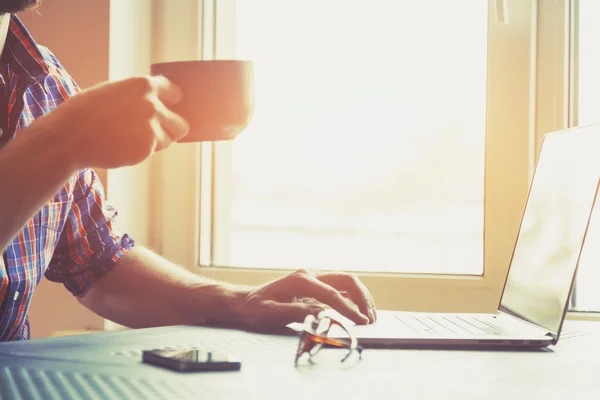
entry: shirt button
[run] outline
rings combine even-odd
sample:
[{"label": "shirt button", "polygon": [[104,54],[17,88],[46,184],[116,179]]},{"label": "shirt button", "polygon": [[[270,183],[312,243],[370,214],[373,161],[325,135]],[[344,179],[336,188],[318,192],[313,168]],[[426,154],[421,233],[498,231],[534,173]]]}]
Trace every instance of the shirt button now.
[{"label": "shirt button", "polygon": [[18,298],[20,293],[18,292],[20,291],[16,291],[14,294],[13,299],[15,302]]},{"label": "shirt button", "polygon": [[0,128],[0,138],[3,134],[3,130],[4,129]]}]

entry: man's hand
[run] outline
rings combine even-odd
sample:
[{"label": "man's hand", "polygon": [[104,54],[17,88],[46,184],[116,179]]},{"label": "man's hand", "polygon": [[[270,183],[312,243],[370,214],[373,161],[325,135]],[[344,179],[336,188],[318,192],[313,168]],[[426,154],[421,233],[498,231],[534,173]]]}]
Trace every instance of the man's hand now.
[{"label": "man's hand", "polygon": [[376,313],[375,306],[372,296],[364,285],[355,275],[343,273],[311,273],[305,270],[298,270],[283,277],[256,288],[248,289],[247,295],[243,297],[243,304],[241,308],[239,317],[243,325],[257,329],[284,326],[288,323],[302,321],[307,314],[316,314],[326,306],[334,309],[357,324],[368,324],[376,321]]},{"label": "man's hand", "polygon": [[[139,163],[156,151],[166,147],[172,142],[186,135],[189,129],[186,121],[168,109],[166,105],[178,102],[181,97],[180,90],[164,77],[140,77],[105,83],[79,93],[66,101],[52,111],[38,118],[0,152],[0,175],[3,193],[12,194],[0,197],[0,254],[33,214],[58,191],[76,170],[91,167],[113,168]],[[17,164],[20,169],[15,173]]]},{"label": "man's hand", "polygon": [[102,316],[123,325],[135,328],[183,324],[204,324],[265,331],[283,328],[290,323],[303,321],[307,314],[316,314],[327,305],[358,324],[365,324],[376,320],[375,306],[369,291],[354,275],[343,273],[310,273],[304,270],[299,270],[258,287],[244,287],[213,280],[177,266],[164,258],[140,246],[136,246],[125,256],[111,272],[97,282],[79,299],[85,306]]},{"label": "man's hand", "polygon": [[75,168],[93,167],[112,168],[136,164],[144,160],[155,151],[165,148],[188,133],[189,127],[184,119],[167,108],[167,104],[174,104],[181,100],[182,95],[179,89],[164,77],[152,77],[148,76],[103,83],[77,94],[49,113],[35,120],[29,129],[33,132],[53,136],[57,145],[66,149],[65,157],[70,157]]}]

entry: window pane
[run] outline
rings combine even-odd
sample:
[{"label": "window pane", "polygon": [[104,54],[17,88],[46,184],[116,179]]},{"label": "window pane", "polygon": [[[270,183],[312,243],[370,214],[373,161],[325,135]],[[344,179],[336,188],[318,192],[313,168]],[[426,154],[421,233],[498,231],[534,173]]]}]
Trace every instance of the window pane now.
[{"label": "window pane", "polygon": [[486,104],[487,1],[476,0],[438,1],[375,0],[368,2],[341,0],[282,1],[278,0],[236,1],[236,57],[255,61],[256,106],[252,124],[233,144],[233,178],[229,265],[276,268],[303,267],[363,271],[481,274],[483,270],[483,214],[485,118]]},{"label": "window pane", "polygon": [[[600,122],[600,64],[600,59],[598,55],[598,38],[600,31],[597,20],[600,15],[600,3],[596,0],[580,0],[579,7],[579,40],[578,81],[578,102],[577,117],[578,125],[586,125]],[[585,244],[579,264],[576,291],[574,297],[575,309],[587,311],[600,311],[600,293],[597,288],[600,281],[600,269],[598,263],[600,256],[600,250],[597,245],[600,238],[600,210],[597,201],[592,215]]]}]

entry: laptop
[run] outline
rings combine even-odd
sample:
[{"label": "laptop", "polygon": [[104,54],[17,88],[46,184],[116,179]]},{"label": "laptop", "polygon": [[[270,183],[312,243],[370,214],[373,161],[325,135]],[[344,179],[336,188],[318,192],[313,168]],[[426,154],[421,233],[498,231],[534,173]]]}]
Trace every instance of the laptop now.
[{"label": "laptop", "polygon": [[[411,312],[378,311],[378,321],[371,325],[349,327],[351,333],[362,346],[407,346],[492,347],[497,346],[542,348],[557,343],[566,313],[580,257],[596,199],[600,176],[600,124],[546,134],[543,141],[510,263],[509,270],[497,312],[490,314],[421,313]],[[335,336],[344,337],[340,330],[330,332]],[[600,243],[588,244],[595,247]]]}]

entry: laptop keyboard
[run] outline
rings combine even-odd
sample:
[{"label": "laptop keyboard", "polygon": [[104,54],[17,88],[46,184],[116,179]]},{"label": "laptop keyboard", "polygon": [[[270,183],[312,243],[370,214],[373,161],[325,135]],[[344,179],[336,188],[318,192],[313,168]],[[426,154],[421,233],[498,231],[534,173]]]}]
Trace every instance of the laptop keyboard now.
[{"label": "laptop keyboard", "polygon": [[448,334],[481,336],[479,335],[505,336],[508,335],[501,327],[489,321],[474,316],[444,315],[401,316],[397,314],[396,318],[407,327],[418,333],[426,335]]},{"label": "laptop keyboard", "polygon": [[180,384],[172,385],[166,382],[136,378],[131,378],[91,374],[27,369],[19,368],[0,367],[0,399],[137,399],[198,398],[191,390]]}]

